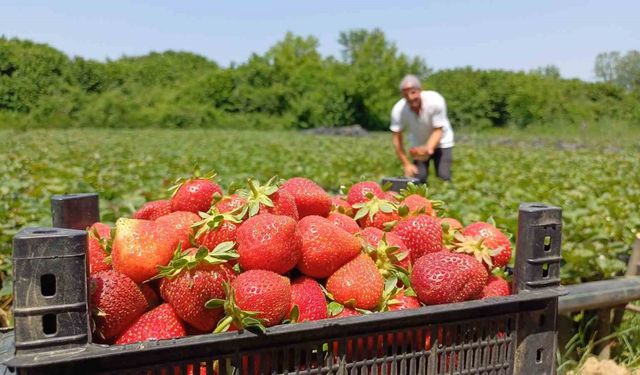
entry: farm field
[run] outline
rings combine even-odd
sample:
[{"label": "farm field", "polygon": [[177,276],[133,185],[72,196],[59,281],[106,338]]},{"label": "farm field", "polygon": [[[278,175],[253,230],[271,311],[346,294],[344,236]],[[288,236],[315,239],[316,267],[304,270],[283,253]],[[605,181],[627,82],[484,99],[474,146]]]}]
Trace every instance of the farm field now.
[{"label": "farm field", "polygon": [[[207,130],[127,130],[86,129],[82,130],[0,131],[0,251],[5,256],[11,252],[11,238],[21,228],[28,225],[50,225],[49,200],[53,194],[94,191],[101,194],[102,221],[113,222],[116,217],[128,215],[145,201],[166,197],[168,188],[177,177],[190,175],[196,167],[204,172],[215,170],[222,186],[228,188],[250,176],[265,180],[274,175],[286,178],[294,176],[308,176],[333,193],[341,186],[365,179],[378,180],[384,176],[399,175],[400,169],[391,146],[389,133],[377,133],[361,138],[310,135],[294,132]],[[447,184],[432,178],[430,189],[433,199],[444,200],[450,216],[460,219],[463,223],[493,217],[498,225],[515,234],[519,202],[537,201],[562,206],[564,218],[562,278],[566,284],[608,277],[624,271],[628,254],[636,232],[640,232],[640,146],[634,137],[620,138],[614,143],[589,137],[567,136],[559,140],[542,132],[538,135],[513,131],[467,134],[459,132],[454,157],[454,184]],[[3,269],[10,269],[7,260],[3,258]]]}]

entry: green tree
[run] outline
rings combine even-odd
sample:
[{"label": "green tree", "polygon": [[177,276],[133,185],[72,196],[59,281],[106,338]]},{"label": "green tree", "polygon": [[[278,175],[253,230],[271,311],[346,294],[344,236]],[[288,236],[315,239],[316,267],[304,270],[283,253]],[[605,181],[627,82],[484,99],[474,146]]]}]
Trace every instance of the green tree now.
[{"label": "green tree", "polygon": [[349,66],[349,81],[351,102],[355,111],[355,121],[370,129],[384,129],[388,126],[390,110],[395,101],[399,99],[398,90],[399,82],[405,74],[413,73],[424,79],[430,71],[423,59],[415,57],[411,58],[405,54],[399,52],[395,44],[387,40],[383,32],[379,29],[368,30],[360,29],[340,33],[339,42],[342,47],[342,61]]},{"label": "green tree", "polygon": [[619,63],[620,59],[620,52],[607,52],[605,53],[601,53],[596,56],[596,59],[594,69],[595,77],[605,82],[612,83],[617,80],[617,67]]}]

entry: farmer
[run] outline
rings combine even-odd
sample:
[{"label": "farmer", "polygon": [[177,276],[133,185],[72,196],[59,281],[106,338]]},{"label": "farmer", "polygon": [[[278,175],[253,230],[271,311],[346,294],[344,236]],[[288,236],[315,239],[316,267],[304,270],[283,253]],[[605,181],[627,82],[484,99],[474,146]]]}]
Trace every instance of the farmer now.
[{"label": "farmer", "polygon": [[[391,122],[390,129],[393,133],[393,142],[395,151],[403,166],[405,176],[418,178],[422,184],[426,182],[429,169],[429,163],[433,160],[437,177],[450,182],[451,178],[452,152],[454,144],[454,134],[448,118],[445,100],[437,91],[422,91],[419,79],[413,75],[406,75],[400,83],[400,90],[403,98],[396,103],[391,112]],[[406,128],[409,132],[411,147],[409,151],[410,159],[405,153],[402,134]]]}]

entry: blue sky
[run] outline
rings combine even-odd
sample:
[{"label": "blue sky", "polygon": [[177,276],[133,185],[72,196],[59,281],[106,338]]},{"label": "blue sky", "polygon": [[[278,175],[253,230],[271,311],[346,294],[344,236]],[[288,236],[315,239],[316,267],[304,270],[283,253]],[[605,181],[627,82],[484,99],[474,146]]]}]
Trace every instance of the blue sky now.
[{"label": "blue sky", "polygon": [[339,56],[340,47],[337,41],[340,32],[356,28],[381,28],[403,53],[423,57],[431,67],[438,69],[470,65],[475,67],[526,70],[549,64],[557,64],[563,76],[592,80],[595,55],[603,51],[640,49],[640,1],[605,0],[547,0],[525,1],[508,0],[394,1],[214,1],[107,1],[101,2],[68,0],[46,1],[15,0],[10,5],[0,1],[0,35],[23,38],[47,43],[69,54],[101,60],[170,49],[191,51],[205,56],[223,65],[245,61],[252,52],[263,53],[289,31],[299,35],[314,35],[319,39],[321,54]]}]

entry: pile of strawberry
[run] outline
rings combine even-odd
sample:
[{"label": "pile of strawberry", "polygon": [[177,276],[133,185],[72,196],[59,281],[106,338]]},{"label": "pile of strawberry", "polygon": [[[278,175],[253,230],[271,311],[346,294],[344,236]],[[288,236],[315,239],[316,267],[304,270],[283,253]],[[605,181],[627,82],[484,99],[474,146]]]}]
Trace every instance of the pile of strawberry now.
[{"label": "pile of strawberry", "polygon": [[180,181],[170,199],[147,202],[129,218],[118,218],[114,229],[103,223],[92,224],[88,235],[89,281],[94,341],[109,344],[125,344],[154,339],[178,338],[186,335],[247,329],[261,329],[280,324],[334,318],[501,296],[510,294],[508,282],[499,275],[511,256],[510,240],[491,223],[477,222],[464,227],[456,219],[437,216],[441,202],[428,200],[426,187],[411,185],[399,192],[384,191],[377,183],[369,181],[354,183],[345,196],[332,196],[310,179],[297,177],[284,181],[272,179],[263,185],[250,179],[245,187],[226,196],[212,177]]}]

